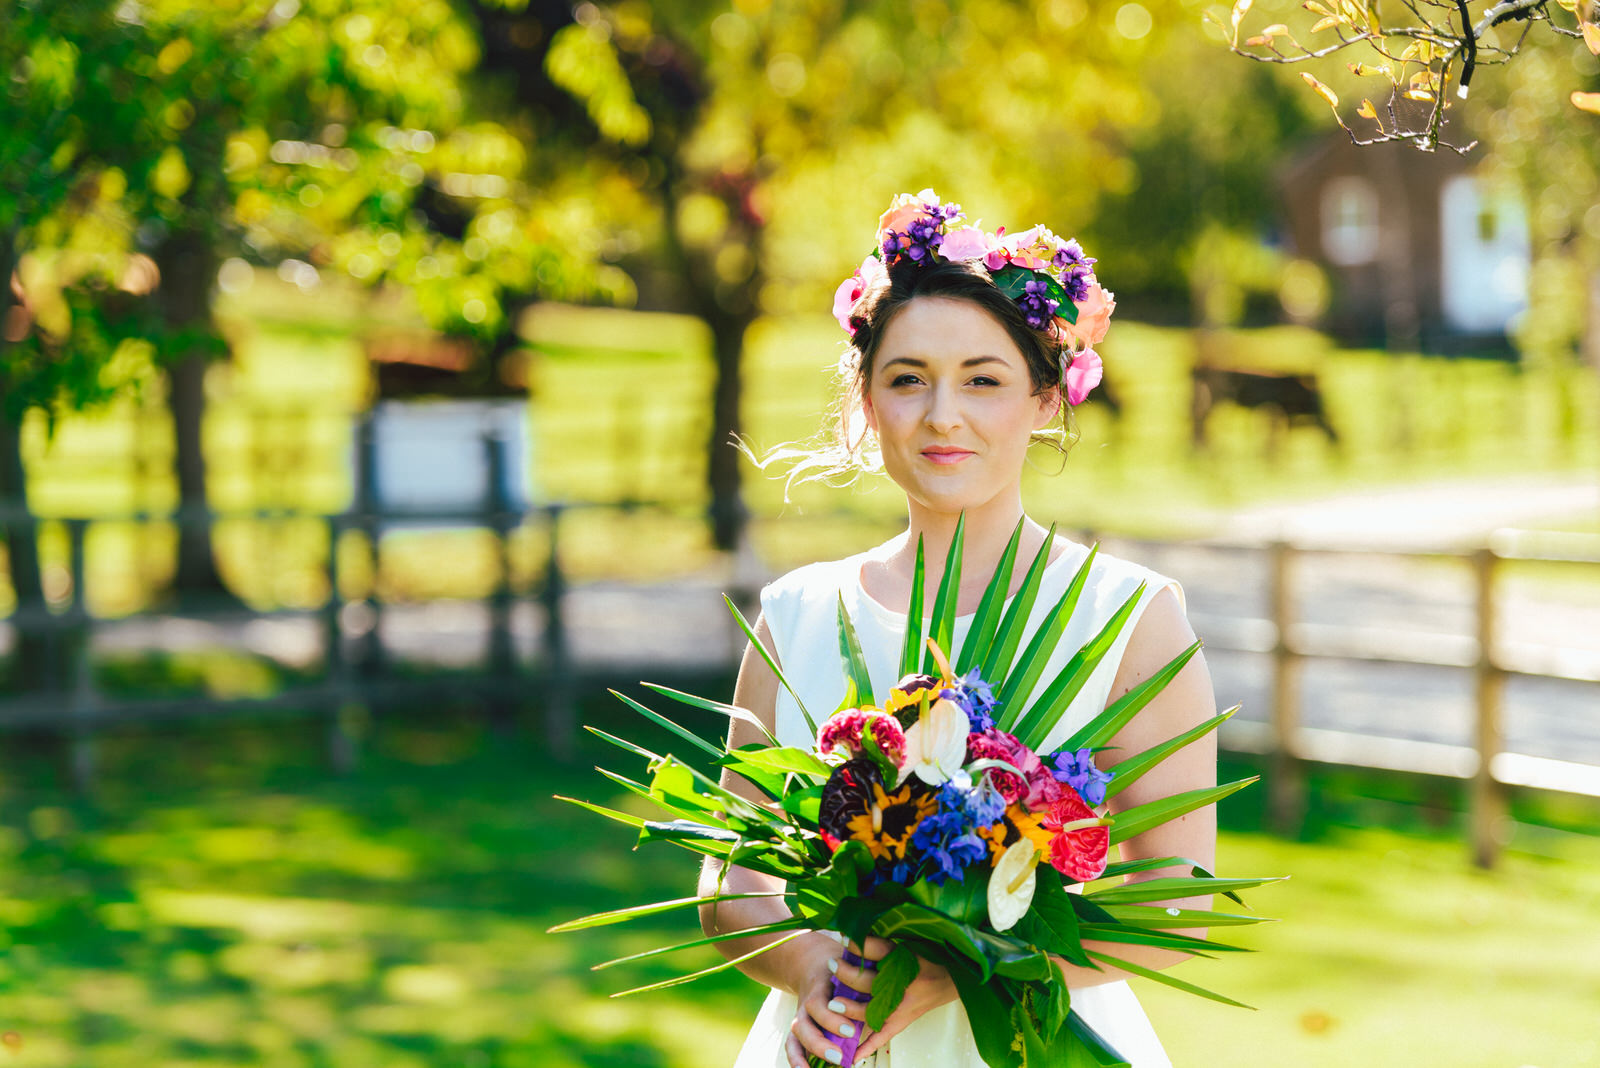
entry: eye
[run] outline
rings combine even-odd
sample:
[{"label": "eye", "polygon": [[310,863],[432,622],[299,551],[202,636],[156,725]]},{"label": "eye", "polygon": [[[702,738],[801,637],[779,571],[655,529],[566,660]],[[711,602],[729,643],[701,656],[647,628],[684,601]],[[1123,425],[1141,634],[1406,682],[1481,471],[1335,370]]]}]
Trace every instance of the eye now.
[{"label": "eye", "polygon": [[1000,385],[999,380],[989,375],[978,375],[973,378],[969,384],[977,386],[996,386]]},{"label": "eye", "polygon": [[891,387],[898,387],[917,384],[921,381],[917,375],[908,372],[900,374],[894,377],[891,382]]}]

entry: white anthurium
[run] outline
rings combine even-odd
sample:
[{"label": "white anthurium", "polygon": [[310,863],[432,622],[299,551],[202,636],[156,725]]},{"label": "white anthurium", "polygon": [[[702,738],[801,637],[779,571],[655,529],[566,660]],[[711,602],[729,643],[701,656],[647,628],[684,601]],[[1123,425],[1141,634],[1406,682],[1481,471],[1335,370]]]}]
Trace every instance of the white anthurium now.
[{"label": "white anthurium", "polygon": [[1027,837],[1023,837],[1006,849],[992,871],[987,890],[987,902],[990,921],[996,931],[1007,931],[1026,914],[1031,904],[1037,883],[1036,870],[1040,854],[1035,844]]},{"label": "white anthurium", "polygon": [[942,698],[933,702],[906,732],[906,756],[900,768],[896,786],[913,774],[932,787],[962,776],[962,765],[966,756],[970,720],[963,709],[950,700]]}]

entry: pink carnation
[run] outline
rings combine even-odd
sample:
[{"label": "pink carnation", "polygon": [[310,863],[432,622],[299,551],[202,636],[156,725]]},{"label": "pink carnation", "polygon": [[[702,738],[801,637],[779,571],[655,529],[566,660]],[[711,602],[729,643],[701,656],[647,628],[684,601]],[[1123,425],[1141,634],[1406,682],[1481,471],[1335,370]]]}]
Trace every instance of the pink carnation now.
[{"label": "pink carnation", "polygon": [[[1003,743],[998,736],[1015,739],[995,729],[970,733],[968,737],[967,763],[989,759],[1003,760],[1010,763],[1014,752],[1013,748]],[[1009,805],[1018,801],[1025,792],[1025,781],[1017,775],[1002,769],[991,769],[988,773],[990,782]]]},{"label": "pink carnation", "polygon": [[995,771],[991,779],[1008,803],[1020,801],[1030,811],[1043,811],[1060,797],[1063,789],[1046,764],[1030,749],[1013,735],[996,727],[969,735],[969,760],[983,758],[1003,760],[1020,770],[1021,779],[1009,772]]},{"label": "pink carnation", "polygon": [[897,767],[905,759],[906,743],[904,732],[895,718],[873,709],[850,709],[836,713],[824,722],[818,730],[817,751],[826,757],[842,749],[847,759],[852,759],[864,753],[864,734],[870,729],[872,740],[880,752]]}]

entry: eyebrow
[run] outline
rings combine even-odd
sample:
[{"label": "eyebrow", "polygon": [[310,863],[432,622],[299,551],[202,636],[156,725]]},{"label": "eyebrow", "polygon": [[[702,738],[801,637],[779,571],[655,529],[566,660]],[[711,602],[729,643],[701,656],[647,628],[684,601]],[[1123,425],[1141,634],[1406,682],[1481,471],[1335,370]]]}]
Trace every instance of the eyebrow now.
[{"label": "eyebrow", "polygon": [[[979,366],[990,363],[1005,365],[1006,361],[995,355],[980,355],[963,360],[961,366],[965,368]],[[914,357],[896,357],[885,362],[882,366],[886,368],[898,364],[905,364],[913,367],[924,368],[928,366],[927,361]]]}]

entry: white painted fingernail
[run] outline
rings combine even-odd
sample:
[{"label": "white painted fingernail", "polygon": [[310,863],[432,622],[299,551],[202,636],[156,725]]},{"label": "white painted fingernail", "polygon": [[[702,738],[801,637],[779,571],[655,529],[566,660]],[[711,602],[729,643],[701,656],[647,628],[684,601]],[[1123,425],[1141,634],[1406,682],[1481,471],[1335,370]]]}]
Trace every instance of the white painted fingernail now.
[{"label": "white painted fingernail", "polygon": [[832,973],[837,974],[838,970],[838,961],[830,957],[827,961],[828,970]]},{"label": "white painted fingernail", "polygon": [[827,1007],[830,1011],[841,1014],[845,1013],[847,1007],[841,999],[835,998],[828,1003]]},{"label": "white painted fingernail", "polygon": [[838,1065],[842,1065],[842,1053],[837,1047],[831,1047],[824,1053],[824,1059],[833,1064]]},{"label": "white painted fingernail", "polygon": [[839,1029],[838,1033],[843,1037],[848,1038],[854,1037],[855,1033],[855,1028],[853,1024],[849,1022],[844,1022],[839,1025]]}]

